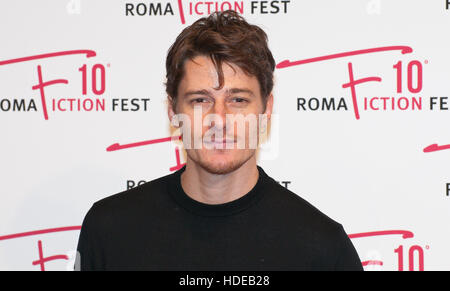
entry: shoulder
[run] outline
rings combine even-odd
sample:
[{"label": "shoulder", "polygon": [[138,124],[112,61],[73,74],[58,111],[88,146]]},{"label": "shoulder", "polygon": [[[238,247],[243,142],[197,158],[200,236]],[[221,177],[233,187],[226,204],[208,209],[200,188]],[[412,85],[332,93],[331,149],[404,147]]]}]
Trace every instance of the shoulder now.
[{"label": "shoulder", "polygon": [[266,187],[265,199],[262,199],[262,206],[266,213],[270,213],[271,220],[270,224],[279,225],[288,233],[288,237],[299,245],[307,244],[318,251],[326,249],[333,249],[342,243],[347,243],[348,237],[342,225],[338,222],[330,217],[299,195],[277,183],[275,180],[271,179],[272,181]]},{"label": "shoulder", "polygon": [[299,195],[277,183],[275,180],[271,179],[272,181],[268,184],[266,196],[268,197],[267,202],[273,206],[275,211],[278,211],[280,215],[291,221],[302,222],[309,222],[304,227],[308,226],[311,228],[339,229],[342,225],[331,218]]},{"label": "shoulder", "polygon": [[161,205],[168,202],[167,189],[168,182],[172,173],[155,179],[133,188],[108,196],[93,203],[93,204],[87,213],[85,219],[85,223],[100,225],[103,227],[116,222],[119,220],[126,220],[133,217],[137,218],[144,213],[148,213],[155,209],[160,209]]},{"label": "shoulder", "polygon": [[104,198],[94,203],[97,208],[104,208],[115,207],[120,206],[121,208],[125,206],[130,205],[138,204],[142,202],[157,200],[166,193],[167,189],[167,184],[170,177],[174,174],[168,174],[135,187],[118,193]]},{"label": "shoulder", "polygon": [[267,189],[271,189],[266,194],[266,206],[273,209],[272,215],[276,215],[279,219],[277,219],[277,223],[281,223],[289,233],[289,240],[302,249],[307,249],[311,256],[314,256],[315,266],[319,269],[361,270],[362,268],[359,258],[355,249],[344,229],[340,223],[331,218],[307,201],[295,193],[280,185],[274,180]]}]

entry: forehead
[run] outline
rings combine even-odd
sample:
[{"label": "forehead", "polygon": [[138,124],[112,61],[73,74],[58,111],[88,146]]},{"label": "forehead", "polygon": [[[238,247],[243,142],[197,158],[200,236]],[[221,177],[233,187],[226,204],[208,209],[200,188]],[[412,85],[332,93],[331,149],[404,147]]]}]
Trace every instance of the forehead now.
[{"label": "forehead", "polygon": [[[213,63],[209,57],[205,56],[198,56],[191,60],[187,60],[184,66],[184,75],[179,87],[180,91],[195,89],[210,89],[219,87],[219,82],[218,73]],[[236,64],[223,63],[222,68],[224,76],[224,87],[220,91],[224,91],[229,88],[242,87],[248,88],[254,92],[254,94],[259,94],[259,83],[256,77],[248,75],[240,68]]]}]

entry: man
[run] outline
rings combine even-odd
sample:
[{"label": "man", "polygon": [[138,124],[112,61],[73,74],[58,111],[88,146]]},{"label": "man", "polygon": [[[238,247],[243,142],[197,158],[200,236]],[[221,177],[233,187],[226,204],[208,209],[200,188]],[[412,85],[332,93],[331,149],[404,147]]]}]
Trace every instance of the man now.
[{"label": "man", "polygon": [[[270,120],[273,106],[273,74],[275,62],[267,44],[267,36],[259,27],[249,24],[234,11],[215,12],[183,30],[169,50],[166,62],[167,75],[168,115],[173,125],[180,128],[187,155],[186,165],[180,170],[137,187],[103,199],[94,204],[84,219],[78,246],[81,270],[281,270],[362,270],[361,262],[342,226],[329,218],[297,195],[281,186],[256,164],[256,147],[250,146],[266,129],[265,123],[252,123],[249,117],[264,116]],[[237,122],[226,123],[236,116],[245,117],[244,130],[236,128]]]}]

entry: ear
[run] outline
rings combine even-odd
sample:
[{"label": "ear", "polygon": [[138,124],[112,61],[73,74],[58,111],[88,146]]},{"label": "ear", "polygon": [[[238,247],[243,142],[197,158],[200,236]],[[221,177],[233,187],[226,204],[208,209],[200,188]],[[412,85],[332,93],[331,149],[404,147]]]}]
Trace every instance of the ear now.
[{"label": "ear", "polygon": [[273,93],[269,93],[271,94],[267,97],[266,108],[266,109],[264,113],[265,114],[267,115],[268,120],[270,120],[273,108]]},{"label": "ear", "polygon": [[172,122],[172,120],[175,115],[176,114],[174,109],[173,106],[173,98],[170,96],[168,96],[168,117],[170,121],[171,124]]}]

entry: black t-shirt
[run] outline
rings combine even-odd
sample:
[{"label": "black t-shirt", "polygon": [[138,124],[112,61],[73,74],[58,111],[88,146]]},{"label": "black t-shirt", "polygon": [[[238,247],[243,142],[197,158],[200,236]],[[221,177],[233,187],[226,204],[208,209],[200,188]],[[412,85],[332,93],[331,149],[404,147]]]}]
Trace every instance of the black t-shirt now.
[{"label": "black t-shirt", "polygon": [[189,197],[182,189],[180,177],[185,167],[173,173],[154,180],[132,189],[111,196],[94,203],[84,219],[78,244],[81,270],[142,270],[215,271],[226,270],[235,271],[314,270],[362,270],[361,262],[350,240],[341,225],[322,213],[310,204],[269,177],[262,168],[258,166],[259,176],[257,183],[247,194],[238,199],[224,204],[212,205],[199,202]]}]

